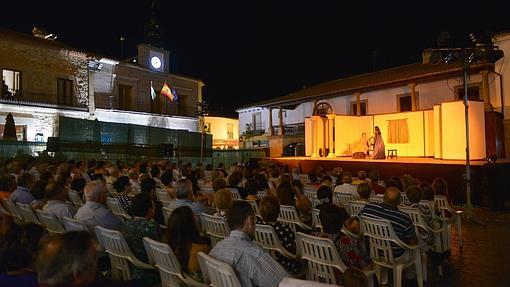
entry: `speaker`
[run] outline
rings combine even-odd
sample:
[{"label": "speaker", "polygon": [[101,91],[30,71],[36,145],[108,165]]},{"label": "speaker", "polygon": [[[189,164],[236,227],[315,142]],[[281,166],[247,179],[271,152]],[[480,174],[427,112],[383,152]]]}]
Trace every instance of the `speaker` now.
[{"label": "speaker", "polygon": [[47,151],[50,152],[58,152],[59,150],[59,138],[57,137],[48,137],[46,148]]},{"label": "speaker", "polygon": [[162,147],[163,153],[167,156],[173,156],[174,152],[174,145],[172,144],[163,144]]}]

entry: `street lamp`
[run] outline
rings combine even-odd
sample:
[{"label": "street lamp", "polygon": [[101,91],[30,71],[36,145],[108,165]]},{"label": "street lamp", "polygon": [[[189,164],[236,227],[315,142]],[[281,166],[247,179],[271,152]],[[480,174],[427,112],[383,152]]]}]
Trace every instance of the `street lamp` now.
[{"label": "street lamp", "polygon": [[477,220],[474,212],[471,200],[471,169],[470,165],[469,118],[468,84],[468,73],[470,64],[482,61],[486,63],[494,63],[503,57],[503,52],[491,43],[479,43],[473,33],[470,33],[469,37],[475,46],[470,48],[447,48],[427,49],[426,52],[428,52],[430,56],[429,60],[431,64],[438,64],[442,62],[449,63],[453,63],[462,59],[464,96],[463,100],[465,108],[466,150],[466,203],[463,208],[466,218],[474,220],[482,224],[484,224]]},{"label": "street lamp", "polygon": [[200,162],[203,163],[204,153],[204,125],[205,127],[204,116],[208,116],[208,104],[204,101],[200,102],[197,102],[197,110],[196,114],[199,118],[199,125],[201,134],[200,151]]}]

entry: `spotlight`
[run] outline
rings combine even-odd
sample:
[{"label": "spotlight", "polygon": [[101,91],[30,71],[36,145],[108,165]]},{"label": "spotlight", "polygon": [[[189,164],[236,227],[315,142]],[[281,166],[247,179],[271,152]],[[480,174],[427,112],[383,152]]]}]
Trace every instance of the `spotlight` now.
[{"label": "spotlight", "polygon": [[497,159],[497,155],[493,154],[488,157],[487,158],[487,162],[490,163],[496,163]]},{"label": "spotlight", "polygon": [[457,52],[451,52],[447,54],[444,59],[444,62],[448,64],[449,63],[455,62],[459,57],[459,53]]}]

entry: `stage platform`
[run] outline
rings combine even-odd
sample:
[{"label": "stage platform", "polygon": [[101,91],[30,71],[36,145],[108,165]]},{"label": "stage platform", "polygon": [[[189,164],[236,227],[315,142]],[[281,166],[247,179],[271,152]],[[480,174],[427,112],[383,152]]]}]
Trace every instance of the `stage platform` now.
[{"label": "stage platform", "polygon": [[[445,160],[422,157],[401,157],[393,159],[376,160],[372,159],[354,159],[350,157],[319,158],[303,157],[279,157],[277,158],[267,158],[290,167],[299,167],[302,173],[306,173],[319,166],[330,170],[336,167],[340,167],[345,171],[349,171],[355,176],[359,170],[369,171],[375,169],[379,171],[382,179],[386,180],[393,176],[400,176],[407,173],[431,184],[435,178],[441,177],[447,181],[451,197],[455,203],[460,204],[465,202],[465,182],[466,162],[461,160]],[[496,163],[489,164],[486,160],[476,160],[470,161],[471,167],[471,180],[472,200],[475,204],[493,209],[500,209],[506,199],[510,199],[510,159],[498,159]]]}]

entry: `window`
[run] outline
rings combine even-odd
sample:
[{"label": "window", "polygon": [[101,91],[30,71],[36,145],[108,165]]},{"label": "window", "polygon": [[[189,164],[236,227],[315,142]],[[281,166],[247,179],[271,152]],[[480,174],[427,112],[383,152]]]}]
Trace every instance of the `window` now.
[{"label": "window", "polygon": [[8,97],[18,95],[21,90],[21,72],[6,69],[2,69],[2,85],[1,96],[4,97]]},{"label": "window", "polygon": [[[407,93],[403,94],[397,95],[397,111],[399,112],[403,112],[412,111],[412,100],[411,93]],[[419,95],[417,91],[416,94],[416,104],[418,108],[418,103]]]},{"label": "window", "polygon": [[234,137],[233,124],[228,123],[227,126],[227,139],[233,139]]},{"label": "window", "polygon": [[[480,83],[474,83],[468,85],[468,99],[471,100],[480,100]],[[460,86],[455,86],[455,99],[458,100],[463,100],[464,98],[464,86],[462,85],[458,85]]]},{"label": "window", "polygon": [[253,130],[257,131],[262,130],[263,130],[262,126],[262,122],[261,113],[259,112],[253,114]]},{"label": "window", "polygon": [[57,103],[60,105],[66,105],[71,106],[73,103],[73,81],[71,80],[58,78],[57,81]]},{"label": "window", "polygon": [[[367,115],[367,100],[361,100],[360,104],[361,108],[361,112],[360,115]],[[357,115],[357,101],[352,101],[351,104],[351,115]]]},{"label": "window", "polygon": [[[27,126],[25,125],[16,125],[15,127],[16,131],[16,135],[17,141],[26,141],[27,139]],[[2,124],[0,126],[0,139],[4,138],[3,137],[5,126],[6,125]]]},{"label": "window", "polygon": [[119,84],[118,86],[119,100],[119,109],[124,110],[131,110],[132,108],[133,92],[133,88],[132,86]]}]

